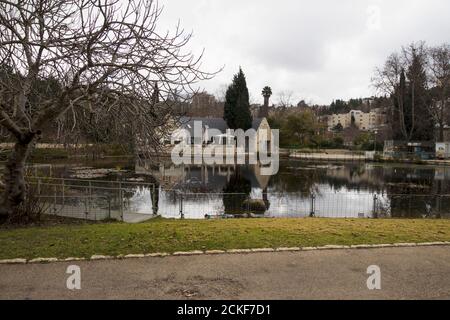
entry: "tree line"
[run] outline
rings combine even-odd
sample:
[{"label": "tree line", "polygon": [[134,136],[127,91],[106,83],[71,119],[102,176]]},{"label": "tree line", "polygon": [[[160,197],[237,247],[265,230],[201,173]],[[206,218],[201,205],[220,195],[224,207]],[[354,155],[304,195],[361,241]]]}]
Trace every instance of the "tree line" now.
[{"label": "tree line", "polygon": [[450,44],[446,43],[436,46],[428,46],[423,42],[416,42],[404,47],[398,52],[392,53],[387,59],[384,65],[376,70],[373,83],[377,90],[391,98],[393,106],[391,121],[390,125],[392,129],[394,139],[407,141],[434,140],[435,136],[435,129],[437,129],[437,139],[443,142],[445,126],[449,124],[450,116],[449,110],[450,88]]}]

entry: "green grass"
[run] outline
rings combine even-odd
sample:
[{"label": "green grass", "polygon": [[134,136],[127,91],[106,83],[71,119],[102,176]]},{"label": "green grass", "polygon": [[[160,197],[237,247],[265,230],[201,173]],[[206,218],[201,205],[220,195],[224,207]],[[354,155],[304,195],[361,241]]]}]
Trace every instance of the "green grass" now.
[{"label": "green grass", "polygon": [[315,246],[331,244],[342,245],[411,242],[450,241],[450,220],[400,220],[392,219],[386,220],[352,219],[241,219],[219,220],[167,220],[158,218],[145,223],[137,224],[110,223],[104,224],[62,225],[47,227],[34,227],[0,230],[0,259],[15,258],[56,257],[89,257],[94,254],[111,255],[198,250],[217,249],[232,249],[291,246]]}]

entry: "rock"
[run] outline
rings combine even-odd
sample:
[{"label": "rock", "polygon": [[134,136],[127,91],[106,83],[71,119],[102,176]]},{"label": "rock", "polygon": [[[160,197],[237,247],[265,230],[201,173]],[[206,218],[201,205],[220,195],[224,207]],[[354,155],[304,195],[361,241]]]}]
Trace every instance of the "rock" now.
[{"label": "rock", "polygon": [[174,252],[173,255],[176,256],[184,256],[195,255],[199,255],[205,253],[202,251],[188,251],[186,252]]},{"label": "rock", "polygon": [[70,257],[63,260],[68,262],[72,261],[83,261],[87,259],[83,258],[80,258]]},{"label": "rock", "polygon": [[420,246],[433,246],[446,245],[446,243],[442,242],[425,242],[421,243],[418,243],[415,245]]},{"label": "rock", "polygon": [[300,249],[303,251],[310,251],[317,250],[317,247],[304,247]]},{"label": "rock", "polygon": [[266,209],[266,205],[262,199],[248,199],[243,202],[242,206],[250,211],[254,212],[258,214],[264,214],[267,208]]},{"label": "rock", "polygon": [[374,248],[386,248],[393,247],[393,245],[391,244],[372,244],[371,247]]},{"label": "rock", "polygon": [[254,248],[256,249],[252,249],[251,251],[256,253],[261,252],[272,252],[276,251],[272,248]]},{"label": "rock", "polygon": [[91,256],[90,260],[102,260],[111,259],[114,257],[102,255],[94,255],[92,256]]},{"label": "rock", "polygon": [[167,253],[151,253],[149,254],[145,254],[145,257],[165,257],[170,255]]},{"label": "rock", "polygon": [[38,257],[40,258],[36,258],[28,261],[30,263],[45,263],[56,262],[59,260],[56,258],[44,258]]},{"label": "rock", "polygon": [[397,243],[395,244],[394,245],[394,246],[399,247],[413,247],[418,245],[415,243]]},{"label": "rock", "polygon": [[0,260],[0,264],[26,264],[28,260],[20,258],[16,258],[14,259],[8,259]]},{"label": "rock", "polygon": [[204,254],[223,254],[227,252],[223,250],[208,250],[204,252],[206,253]]},{"label": "rock", "polygon": [[123,258],[143,258],[146,256],[143,254],[130,254],[123,256]]},{"label": "rock", "polygon": [[284,252],[295,251],[299,251],[302,249],[299,247],[279,247],[281,248],[277,248],[276,251]]},{"label": "rock", "polygon": [[324,245],[326,246],[317,247],[317,250],[323,250],[340,249],[347,249],[351,248],[349,246],[341,245]]},{"label": "rock", "polygon": [[253,251],[250,249],[232,249],[225,251],[228,253],[233,253],[231,254],[238,253],[236,254],[242,253],[240,254],[245,253],[250,253]]},{"label": "rock", "polygon": [[367,249],[372,248],[372,246],[368,244],[361,244],[357,245],[351,245],[350,248],[355,249]]}]

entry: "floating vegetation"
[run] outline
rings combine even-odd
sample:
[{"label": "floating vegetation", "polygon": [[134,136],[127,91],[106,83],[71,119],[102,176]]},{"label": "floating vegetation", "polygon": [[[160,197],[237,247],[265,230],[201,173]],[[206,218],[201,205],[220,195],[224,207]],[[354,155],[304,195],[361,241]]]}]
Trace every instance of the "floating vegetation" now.
[{"label": "floating vegetation", "polygon": [[70,175],[71,178],[84,179],[89,179],[102,178],[107,176],[112,173],[126,172],[124,170],[108,168],[102,168],[98,169],[87,167],[81,167],[79,168],[73,168],[74,173]]},{"label": "floating vegetation", "polygon": [[405,182],[403,183],[386,183],[387,186],[394,187],[404,188],[415,189],[428,189],[431,187],[427,185],[414,184],[414,183]]}]

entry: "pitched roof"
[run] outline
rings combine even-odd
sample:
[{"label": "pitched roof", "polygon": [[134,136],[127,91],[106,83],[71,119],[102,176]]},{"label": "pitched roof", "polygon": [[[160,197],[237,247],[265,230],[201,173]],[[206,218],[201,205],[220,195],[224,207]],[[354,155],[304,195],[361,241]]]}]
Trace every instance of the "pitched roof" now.
[{"label": "pitched roof", "polygon": [[264,118],[254,118],[252,121],[252,128],[256,130],[258,130],[259,126],[260,128],[261,122],[262,122]]},{"label": "pitched roof", "polygon": [[[193,133],[194,121],[201,121],[203,129],[207,126],[209,128],[219,129],[222,133],[226,133],[226,130],[229,128],[225,120],[221,118],[194,117],[181,117],[180,120],[181,126],[186,129]],[[256,130],[259,128],[264,118],[254,118],[252,121],[252,128]]]}]

